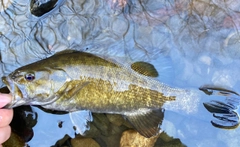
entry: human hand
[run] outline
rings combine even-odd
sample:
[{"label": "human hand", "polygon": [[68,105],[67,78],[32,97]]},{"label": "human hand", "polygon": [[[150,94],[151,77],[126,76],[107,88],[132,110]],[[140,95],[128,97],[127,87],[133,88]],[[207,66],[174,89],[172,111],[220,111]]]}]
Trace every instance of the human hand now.
[{"label": "human hand", "polygon": [[11,129],[9,125],[13,117],[13,110],[11,109],[1,109],[3,107],[8,103],[10,103],[11,99],[12,98],[10,94],[6,94],[0,93],[0,146],[1,147],[3,146],[1,144],[7,140],[10,136],[11,132]]}]

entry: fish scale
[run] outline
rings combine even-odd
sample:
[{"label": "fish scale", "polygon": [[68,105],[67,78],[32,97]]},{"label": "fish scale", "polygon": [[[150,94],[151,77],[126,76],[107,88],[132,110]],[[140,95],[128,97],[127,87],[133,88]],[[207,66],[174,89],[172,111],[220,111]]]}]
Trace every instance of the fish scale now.
[{"label": "fish scale", "polygon": [[[146,89],[139,87],[135,85],[129,85],[129,90],[125,91],[114,91],[111,83],[100,79],[101,80],[92,79],[88,79],[85,81],[90,83],[89,84],[85,86],[77,93],[70,99],[75,99],[77,100],[72,102],[78,105],[78,108],[75,109],[87,109],[94,112],[115,113],[122,113],[125,111],[131,111],[135,110],[139,108],[157,108],[162,106],[165,100],[166,101],[170,101],[175,100],[175,97],[167,97],[163,96],[163,94],[158,92],[154,90]],[[62,97],[56,101],[54,106],[55,108],[55,105],[65,105],[61,108],[71,107],[71,104],[67,103],[63,103],[61,102],[68,101],[69,97]],[[159,99],[157,100],[153,100],[153,96],[155,99]],[[50,108],[49,106],[47,107]],[[108,108],[107,110],[105,109]]]}]

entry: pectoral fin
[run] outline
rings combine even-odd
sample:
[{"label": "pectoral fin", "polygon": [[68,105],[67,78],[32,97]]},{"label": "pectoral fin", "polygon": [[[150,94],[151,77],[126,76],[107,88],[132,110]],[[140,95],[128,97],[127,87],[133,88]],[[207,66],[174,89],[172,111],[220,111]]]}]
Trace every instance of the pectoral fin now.
[{"label": "pectoral fin", "polygon": [[62,97],[69,98],[73,98],[75,94],[77,94],[81,89],[89,84],[89,82],[82,82],[78,80],[76,80],[68,82],[58,91],[57,95]]},{"label": "pectoral fin", "polygon": [[160,130],[159,126],[160,126],[164,117],[164,109],[158,109],[154,110],[148,109],[141,109],[136,112],[127,113],[126,112],[125,117],[133,126],[140,134],[148,138],[149,138],[158,134]]},{"label": "pectoral fin", "polygon": [[70,113],[69,115],[71,120],[73,124],[76,128],[77,133],[81,133],[79,134],[84,135],[85,132],[90,129],[89,122],[92,122],[93,120],[91,112],[88,110],[83,110],[79,111],[71,112]]}]

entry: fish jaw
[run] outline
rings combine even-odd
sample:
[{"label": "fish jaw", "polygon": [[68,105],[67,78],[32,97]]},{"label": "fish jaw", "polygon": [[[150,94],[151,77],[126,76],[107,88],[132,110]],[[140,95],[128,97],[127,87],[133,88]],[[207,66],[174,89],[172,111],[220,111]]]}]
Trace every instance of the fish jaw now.
[{"label": "fish jaw", "polygon": [[3,77],[2,78],[3,83],[7,86],[9,90],[11,95],[12,95],[12,99],[10,103],[5,106],[4,108],[13,108],[19,106],[24,105],[26,102],[23,97],[23,95],[21,91],[11,78],[8,75],[7,77],[5,76]]}]

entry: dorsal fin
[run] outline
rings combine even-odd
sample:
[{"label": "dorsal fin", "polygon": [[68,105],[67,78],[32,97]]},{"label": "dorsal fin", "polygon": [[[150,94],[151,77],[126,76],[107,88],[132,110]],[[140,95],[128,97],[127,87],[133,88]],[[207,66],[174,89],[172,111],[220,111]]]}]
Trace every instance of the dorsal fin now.
[{"label": "dorsal fin", "polygon": [[151,77],[158,77],[159,75],[157,71],[153,65],[149,63],[140,61],[138,62],[136,62],[131,65],[131,67],[132,69],[140,74]]},{"label": "dorsal fin", "polygon": [[55,53],[54,56],[57,55],[65,54],[68,53],[79,52],[81,51],[79,51],[68,49],[61,51]]}]

